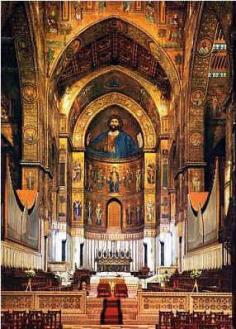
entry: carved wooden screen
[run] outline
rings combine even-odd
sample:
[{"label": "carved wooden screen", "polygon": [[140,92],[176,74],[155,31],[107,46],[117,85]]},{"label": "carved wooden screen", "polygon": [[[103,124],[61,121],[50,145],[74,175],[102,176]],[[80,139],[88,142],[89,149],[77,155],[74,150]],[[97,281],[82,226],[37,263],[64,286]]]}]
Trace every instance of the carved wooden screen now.
[{"label": "carved wooden screen", "polygon": [[120,228],[121,224],[121,205],[116,201],[111,201],[108,205],[108,228],[110,227],[116,228],[114,227]]}]

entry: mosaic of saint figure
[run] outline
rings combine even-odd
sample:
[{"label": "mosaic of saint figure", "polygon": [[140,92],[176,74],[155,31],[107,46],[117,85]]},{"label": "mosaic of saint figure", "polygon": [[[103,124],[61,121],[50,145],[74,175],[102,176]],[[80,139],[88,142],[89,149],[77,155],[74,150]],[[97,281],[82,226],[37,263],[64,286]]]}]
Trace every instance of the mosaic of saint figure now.
[{"label": "mosaic of saint figure", "polygon": [[154,219],[154,206],[152,200],[148,200],[146,207],[147,215],[147,221],[150,222]]},{"label": "mosaic of saint figure", "polygon": [[93,187],[94,171],[92,164],[89,164],[87,170],[87,189],[88,191],[92,191]]},{"label": "mosaic of saint figure", "polygon": [[142,221],[141,215],[142,216],[141,212],[142,210],[140,205],[139,203],[136,207],[136,220],[137,224],[140,224]]},{"label": "mosaic of saint figure", "polygon": [[125,174],[123,178],[125,188],[128,190],[130,190],[132,183],[133,179],[133,175],[131,171],[128,168],[125,172]]},{"label": "mosaic of saint figure", "polygon": [[141,169],[139,166],[136,171],[136,192],[140,192],[141,191],[142,175]]},{"label": "mosaic of saint figure", "polygon": [[200,178],[198,173],[194,173],[192,177],[192,184],[193,192],[199,192],[201,187],[201,183]]},{"label": "mosaic of saint figure", "polygon": [[126,210],[126,212],[127,224],[130,225],[132,224],[132,210],[130,204],[128,204],[128,206]]},{"label": "mosaic of saint figure", "polygon": [[94,177],[96,184],[96,186],[98,190],[102,190],[103,188],[104,183],[104,179],[103,170],[100,168],[96,168],[95,173],[95,177]]},{"label": "mosaic of saint figure", "polygon": [[88,220],[88,224],[92,224],[92,203],[93,202],[89,201],[87,207],[87,212]]},{"label": "mosaic of saint figure", "polygon": [[149,184],[154,184],[155,182],[155,165],[154,163],[150,163],[149,165],[148,163],[147,172],[147,180]]},{"label": "mosaic of saint figure", "polygon": [[81,165],[77,160],[74,164],[73,169],[73,175],[72,177],[73,181],[79,182],[81,179]]},{"label": "mosaic of saint figure", "polygon": [[73,204],[74,213],[75,219],[76,219],[80,218],[82,209],[81,206],[81,202],[77,200],[75,200]]},{"label": "mosaic of saint figure", "polygon": [[102,157],[117,158],[125,158],[130,156],[135,155],[139,152],[138,146],[131,136],[122,130],[123,123],[120,117],[116,115],[114,115],[109,118],[108,122],[108,126],[109,130],[103,132],[97,136],[94,140],[89,143],[88,148],[89,153]]},{"label": "mosaic of saint figure", "polygon": [[98,203],[95,211],[96,213],[96,223],[97,225],[101,225],[102,223],[102,210],[101,205],[102,204]]}]

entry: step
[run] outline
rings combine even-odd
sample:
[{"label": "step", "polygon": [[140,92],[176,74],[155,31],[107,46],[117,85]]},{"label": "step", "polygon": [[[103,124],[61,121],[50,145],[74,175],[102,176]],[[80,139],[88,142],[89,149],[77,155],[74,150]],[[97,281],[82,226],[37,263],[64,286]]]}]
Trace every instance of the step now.
[{"label": "step", "polygon": [[154,315],[148,314],[146,315],[137,315],[137,321],[138,323],[149,324],[157,324],[158,322],[158,315]]},{"label": "step", "polygon": [[[62,319],[63,323],[63,328],[76,328],[80,329],[87,328],[100,328],[100,320],[101,314],[103,307],[104,298],[100,298],[88,296],[86,302],[86,314],[63,315]],[[123,320],[123,327],[117,324],[112,325],[112,328],[136,328],[140,328],[149,329],[148,325],[156,323],[156,319],[151,319],[149,314],[145,317],[141,318],[137,320],[138,308],[138,300],[136,296],[132,298],[120,298],[121,307]],[[142,323],[145,327],[140,327]],[[110,325],[106,325],[108,329]],[[103,325],[101,328],[105,328]],[[131,326],[129,327],[124,327],[125,326]]]},{"label": "step", "polygon": [[[89,318],[75,318],[70,317],[70,319],[66,319],[65,321],[62,321],[63,325],[63,328],[70,328],[70,326],[81,326],[85,326],[86,323],[87,328],[99,328],[100,322],[100,316],[95,316],[97,317]],[[126,316],[123,316],[123,325],[125,329],[129,327],[125,326],[129,326],[132,328],[149,328],[149,326],[154,326],[155,329],[155,324],[157,323],[156,319],[147,318],[137,319],[136,315],[134,315],[132,319],[131,315],[128,319]],[[140,327],[142,323],[143,327]]]},{"label": "step", "polygon": [[155,325],[147,325],[132,324],[128,325],[63,325],[63,329],[155,329]]}]

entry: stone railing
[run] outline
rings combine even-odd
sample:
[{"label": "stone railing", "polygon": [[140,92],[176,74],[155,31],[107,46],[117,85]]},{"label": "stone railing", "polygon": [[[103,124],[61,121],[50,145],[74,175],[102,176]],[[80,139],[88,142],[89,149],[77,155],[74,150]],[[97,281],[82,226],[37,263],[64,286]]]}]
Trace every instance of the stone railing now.
[{"label": "stone railing", "polygon": [[[138,291],[138,303],[137,318],[144,319],[146,318],[155,322],[157,319],[159,311],[190,311],[188,312],[199,311],[216,312],[223,311],[228,314],[232,314],[232,295],[228,293],[190,293],[186,292],[182,293],[176,292],[144,292]],[[72,316],[86,316],[87,309],[86,305],[88,301],[86,298],[86,291],[68,292],[63,292],[55,291],[51,292],[47,291],[27,292],[13,291],[9,292],[5,291],[2,294],[2,299],[1,303],[2,311],[11,310],[42,310],[45,312],[49,310],[61,310],[63,316],[69,319]]]},{"label": "stone railing", "polygon": [[177,292],[138,292],[138,314],[151,314],[156,315],[160,311],[187,311],[191,312],[196,311],[196,312],[201,311],[216,312],[223,311],[228,314],[232,314],[232,295],[229,293],[191,293],[185,292],[181,293]]},{"label": "stone railing", "polygon": [[61,292],[55,291],[51,292],[47,291],[27,292],[10,291],[2,292],[1,299],[1,305],[2,311],[9,310],[41,310],[45,311],[52,310],[61,310],[62,314],[86,314],[86,292],[82,291],[76,292]]}]

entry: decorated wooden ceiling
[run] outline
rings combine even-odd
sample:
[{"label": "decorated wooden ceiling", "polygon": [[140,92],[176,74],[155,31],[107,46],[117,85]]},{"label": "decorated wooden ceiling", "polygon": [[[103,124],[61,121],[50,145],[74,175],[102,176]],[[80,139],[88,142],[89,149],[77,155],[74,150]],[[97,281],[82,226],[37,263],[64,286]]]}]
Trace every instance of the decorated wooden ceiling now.
[{"label": "decorated wooden ceiling", "polygon": [[48,1],[40,4],[40,11],[43,15],[46,46],[46,56],[47,74],[51,79],[52,83],[59,92],[61,98],[67,89],[75,82],[86,76],[110,65],[119,65],[130,69],[149,81],[160,90],[164,98],[170,98],[171,92],[179,94],[179,84],[183,60],[184,30],[188,10],[186,2],[182,1],[167,2],[163,1],[77,1]]},{"label": "decorated wooden ceiling", "polygon": [[[61,68],[57,83],[59,92],[62,96],[66,87],[69,86],[79,79],[93,71],[105,66],[114,65],[120,65],[137,71],[144,77],[150,81],[158,88],[166,98],[169,98],[171,90],[170,83],[165,72],[158,62],[151,53],[150,50],[142,45],[133,38],[130,37],[127,32],[128,31],[126,23],[116,18],[112,18],[102,22],[89,29],[82,34],[80,38],[75,39],[66,50],[64,59],[61,64]],[[147,38],[146,43],[147,46],[152,41]]]}]

